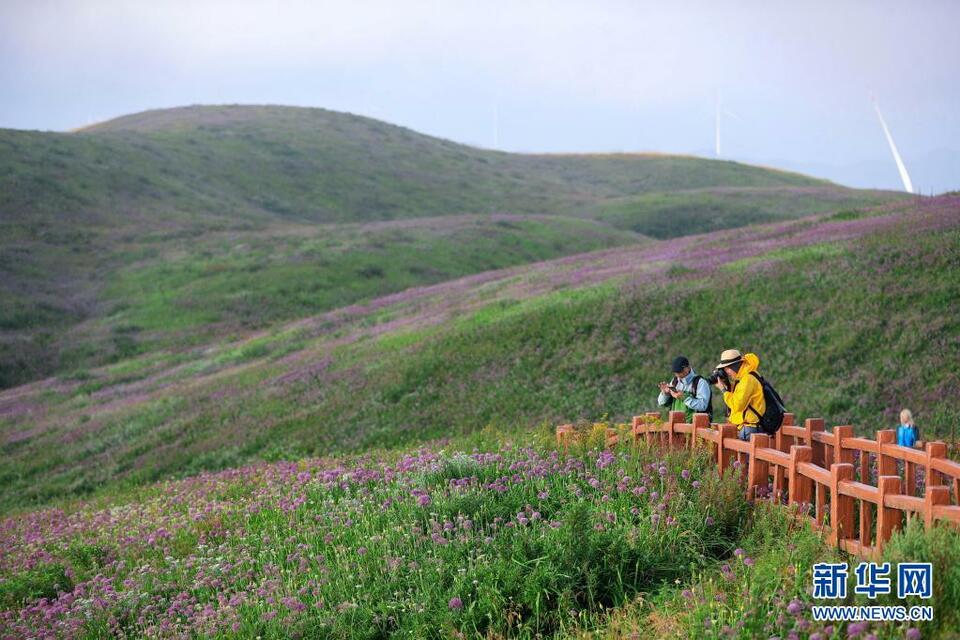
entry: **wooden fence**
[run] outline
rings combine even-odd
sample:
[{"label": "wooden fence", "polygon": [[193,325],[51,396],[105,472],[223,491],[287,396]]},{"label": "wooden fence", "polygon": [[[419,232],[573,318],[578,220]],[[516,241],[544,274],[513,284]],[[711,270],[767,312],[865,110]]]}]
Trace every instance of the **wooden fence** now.
[{"label": "wooden fence", "polygon": [[[836,426],[828,432],[821,418],[805,419],[803,426],[795,425],[793,414],[786,414],[783,426],[776,435],[754,434],[749,442],[738,439],[736,425],[710,423],[707,414],[695,414],[692,423],[684,423],[684,412],[671,412],[665,423],[658,412],[634,417],[630,433],[634,442],[644,441],[672,448],[709,446],[721,474],[731,467],[738,467],[744,476],[748,500],[768,499],[793,509],[798,516],[829,532],[829,541],[848,552],[866,558],[878,556],[894,531],[901,527],[904,517],[922,517],[927,528],[940,519],[960,525],[960,463],[948,460],[944,442],[927,442],[924,450],[896,446],[894,430],[877,431],[874,439],[856,437],[851,425]],[[573,425],[560,425],[556,431],[558,443],[564,447],[578,437]],[[620,433],[609,428],[605,436],[608,447],[619,443]]]}]

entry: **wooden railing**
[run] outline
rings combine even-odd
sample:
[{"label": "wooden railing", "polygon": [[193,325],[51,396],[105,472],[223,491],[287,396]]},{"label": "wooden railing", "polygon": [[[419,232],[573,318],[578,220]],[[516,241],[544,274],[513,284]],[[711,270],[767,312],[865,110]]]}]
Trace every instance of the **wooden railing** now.
[{"label": "wooden railing", "polygon": [[[692,423],[684,423],[684,412],[671,412],[665,423],[657,412],[634,417],[629,433],[633,441],[672,448],[710,446],[720,474],[735,466],[744,476],[748,500],[768,499],[794,510],[797,515],[828,532],[830,542],[850,553],[863,557],[877,557],[905,517],[922,517],[927,528],[940,519],[960,525],[960,463],[948,460],[944,442],[928,442],[924,450],[896,446],[894,430],[877,431],[874,439],[855,437],[852,425],[837,426],[827,432],[822,418],[805,419],[803,426],[794,425],[794,416],[788,413],[777,435],[753,434],[749,442],[738,439],[734,424],[710,424],[707,414],[695,414]],[[557,442],[565,448],[578,437],[573,425],[561,425],[556,429]],[[615,446],[621,437],[615,429],[606,430],[606,446]]]}]

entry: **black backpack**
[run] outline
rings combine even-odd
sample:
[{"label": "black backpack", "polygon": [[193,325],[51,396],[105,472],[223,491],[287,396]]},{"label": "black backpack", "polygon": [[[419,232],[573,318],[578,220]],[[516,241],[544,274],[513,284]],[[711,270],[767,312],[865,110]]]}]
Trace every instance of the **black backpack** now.
[{"label": "black backpack", "polygon": [[779,394],[764,378],[755,372],[750,372],[761,384],[766,407],[765,413],[761,415],[750,405],[747,407],[758,416],[759,420],[758,426],[762,432],[769,435],[773,435],[779,430],[782,425],[786,410]]},{"label": "black backpack", "polygon": [[[713,414],[712,391],[708,383],[707,409],[706,413],[708,414],[710,423],[713,423]],[[693,379],[691,384],[693,397],[697,399],[697,390],[699,382],[703,377],[697,374]]]}]

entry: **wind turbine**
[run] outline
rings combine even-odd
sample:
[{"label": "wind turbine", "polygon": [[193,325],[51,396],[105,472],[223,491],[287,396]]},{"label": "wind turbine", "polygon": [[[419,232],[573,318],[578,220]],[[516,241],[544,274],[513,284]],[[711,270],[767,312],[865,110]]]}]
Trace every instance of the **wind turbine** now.
[{"label": "wind turbine", "polygon": [[722,115],[730,117],[736,120],[740,120],[740,118],[730,111],[722,109],[722,97],[721,90],[718,88],[717,93],[716,107],[715,114],[715,154],[718,159],[721,155],[721,117]]},{"label": "wind turbine", "polygon": [[895,144],[892,136],[880,110],[878,102],[874,95],[872,101],[886,138],[898,169],[905,191],[912,194],[915,192],[910,178],[904,163]]}]

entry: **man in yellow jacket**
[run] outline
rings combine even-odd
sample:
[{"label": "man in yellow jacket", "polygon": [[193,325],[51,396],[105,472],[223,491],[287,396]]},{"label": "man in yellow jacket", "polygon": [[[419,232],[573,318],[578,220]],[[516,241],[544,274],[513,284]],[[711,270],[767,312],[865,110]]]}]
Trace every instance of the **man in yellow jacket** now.
[{"label": "man in yellow jacket", "polygon": [[730,411],[729,422],[739,427],[738,438],[749,442],[751,434],[760,432],[759,422],[766,409],[762,385],[756,376],[750,374],[759,368],[759,359],[754,353],[741,354],[737,349],[727,349],[721,355],[721,361],[716,368],[725,371],[726,381],[722,376],[718,378],[716,385],[723,393],[723,398]]}]

